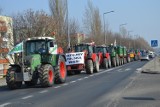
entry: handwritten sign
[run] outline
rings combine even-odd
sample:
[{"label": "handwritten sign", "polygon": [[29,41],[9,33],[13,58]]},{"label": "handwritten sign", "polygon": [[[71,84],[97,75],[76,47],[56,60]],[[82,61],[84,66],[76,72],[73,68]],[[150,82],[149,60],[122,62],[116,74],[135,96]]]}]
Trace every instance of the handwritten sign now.
[{"label": "handwritten sign", "polygon": [[66,53],[66,65],[70,65],[79,64],[84,64],[84,52],[77,52],[75,53]]}]

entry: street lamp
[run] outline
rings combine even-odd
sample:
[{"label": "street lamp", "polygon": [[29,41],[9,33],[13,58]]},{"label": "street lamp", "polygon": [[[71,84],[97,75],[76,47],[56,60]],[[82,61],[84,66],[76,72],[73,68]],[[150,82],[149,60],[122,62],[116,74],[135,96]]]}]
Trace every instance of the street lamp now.
[{"label": "street lamp", "polygon": [[103,13],[103,17],[104,25],[104,35],[105,45],[106,43],[106,37],[105,24],[105,15],[111,13],[115,11],[111,11]]},{"label": "street lamp", "polygon": [[120,24],[119,27],[119,33],[121,31],[121,27],[127,25],[127,23],[123,23],[125,24]]},{"label": "street lamp", "polygon": [[70,38],[69,25],[69,15],[68,4],[68,0],[66,1],[67,11],[67,31],[68,43],[68,47],[69,49],[71,44],[70,43],[70,40],[71,42]]},{"label": "street lamp", "polygon": [[[130,33],[134,31],[128,31],[128,37],[130,37]],[[130,48],[130,42],[128,42],[129,44],[129,50]],[[135,46],[135,40],[134,42],[134,48]]]}]

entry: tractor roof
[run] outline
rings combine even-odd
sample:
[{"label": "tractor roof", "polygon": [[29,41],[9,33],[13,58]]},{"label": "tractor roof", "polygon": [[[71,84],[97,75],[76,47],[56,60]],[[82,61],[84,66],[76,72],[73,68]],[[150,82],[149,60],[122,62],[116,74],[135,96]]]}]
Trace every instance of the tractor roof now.
[{"label": "tractor roof", "polygon": [[106,46],[104,45],[99,45],[101,46],[97,46],[95,47],[102,48],[106,48]]},{"label": "tractor roof", "polygon": [[49,37],[34,37],[30,38],[27,38],[26,41],[35,40],[47,40],[45,39],[51,40],[55,40],[55,38]]}]

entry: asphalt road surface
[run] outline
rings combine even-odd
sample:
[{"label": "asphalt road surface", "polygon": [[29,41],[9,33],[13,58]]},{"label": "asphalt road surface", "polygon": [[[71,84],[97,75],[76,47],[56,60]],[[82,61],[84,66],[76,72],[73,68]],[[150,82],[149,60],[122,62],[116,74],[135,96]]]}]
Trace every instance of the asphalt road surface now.
[{"label": "asphalt road surface", "polygon": [[[42,88],[39,86],[31,87],[27,87],[23,86],[21,89],[15,90],[10,90],[5,86],[1,87],[0,90],[0,107],[138,107],[136,106],[144,107],[148,106],[149,107],[153,106],[154,107],[160,105],[158,98],[160,95],[157,95],[158,90],[153,90],[156,93],[149,93],[150,95],[146,94],[149,92],[145,90],[147,87],[147,83],[151,82],[149,87],[152,91],[154,84],[150,81],[146,82],[143,79],[149,78],[148,74],[141,74],[139,71],[143,65],[147,63],[148,62],[135,61],[137,62],[132,62],[119,67],[113,68],[106,70],[102,70],[101,68],[101,72],[95,74],[89,75],[83,73],[79,75],[75,75],[67,77],[67,81],[63,84],[55,85],[52,87],[46,88]],[[150,75],[150,79],[156,78]],[[158,80],[152,80],[155,82],[158,84]],[[151,104],[155,104],[156,105],[151,105]],[[155,77],[158,78],[160,77]],[[147,96],[144,95],[149,95]]]}]

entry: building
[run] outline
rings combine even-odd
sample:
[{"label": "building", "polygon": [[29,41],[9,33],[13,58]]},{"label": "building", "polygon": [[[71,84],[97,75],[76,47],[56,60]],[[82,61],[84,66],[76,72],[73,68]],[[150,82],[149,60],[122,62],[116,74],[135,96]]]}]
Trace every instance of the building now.
[{"label": "building", "polygon": [[7,59],[6,61],[6,58],[5,58],[7,54],[9,51],[10,50],[12,49],[14,45],[13,36],[13,23],[12,18],[5,16],[0,16],[0,75],[5,75],[6,73],[6,71],[8,68],[9,63]]}]

